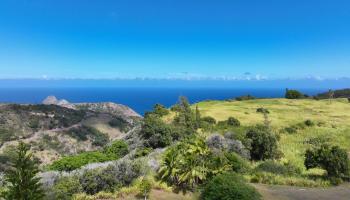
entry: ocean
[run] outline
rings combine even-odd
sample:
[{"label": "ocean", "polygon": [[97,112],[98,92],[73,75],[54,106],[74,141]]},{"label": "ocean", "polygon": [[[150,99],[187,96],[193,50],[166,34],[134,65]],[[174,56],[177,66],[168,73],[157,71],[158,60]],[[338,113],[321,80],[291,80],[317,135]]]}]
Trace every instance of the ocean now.
[{"label": "ocean", "polygon": [[[222,100],[229,99],[248,94],[261,98],[274,98],[283,97],[285,92],[285,88],[277,89],[249,89],[227,88],[155,88],[133,87],[111,87],[97,88],[93,87],[89,88],[55,88],[0,88],[0,103],[30,103],[34,104],[39,103],[49,95],[53,95],[60,99],[65,99],[70,102],[74,103],[83,102],[113,102],[123,104],[130,107],[140,114],[144,114],[146,111],[151,110],[154,104],[159,103],[169,107],[175,104],[180,96],[186,96],[192,104],[193,103],[205,100]],[[324,91],[324,89],[301,89],[302,92],[309,95],[313,95]]]}]

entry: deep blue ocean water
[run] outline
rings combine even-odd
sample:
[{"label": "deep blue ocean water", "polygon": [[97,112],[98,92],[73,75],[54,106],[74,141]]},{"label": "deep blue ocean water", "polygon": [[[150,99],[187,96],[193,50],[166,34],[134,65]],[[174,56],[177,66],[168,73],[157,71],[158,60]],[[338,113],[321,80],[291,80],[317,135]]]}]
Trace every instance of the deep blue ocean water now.
[{"label": "deep blue ocean water", "polygon": [[[65,99],[71,102],[113,102],[123,104],[129,106],[137,112],[142,114],[146,111],[152,109],[153,104],[160,103],[168,107],[176,103],[179,96],[184,96],[188,97],[189,101],[193,103],[205,100],[221,100],[228,99],[243,95],[249,94],[258,97],[270,98],[283,97],[285,92],[285,88],[277,89],[248,89],[226,88],[133,88],[126,88],[128,87],[120,88],[117,87],[113,88],[0,88],[0,103],[41,103],[43,99],[50,95],[54,95],[59,99]],[[321,89],[302,89],[301,91],[309,95],[313,95],[325,91]]]}]

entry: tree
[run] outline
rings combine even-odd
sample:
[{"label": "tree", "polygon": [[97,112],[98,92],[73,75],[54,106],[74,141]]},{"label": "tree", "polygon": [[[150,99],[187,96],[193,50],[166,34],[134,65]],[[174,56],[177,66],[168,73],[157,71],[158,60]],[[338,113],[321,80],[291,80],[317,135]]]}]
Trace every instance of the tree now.
[{"label": "tree", "polygon": [[308,149],[305,154],[305,159],[304,163],[306,168],[308,169],[318,167],[320,167],[326,170],[328,174],[328,176],[333,177],[340,178],[343,176],[348,175],[349,171],[349,161],[348,156],[346,151],[342,149],[337,146],[333,146],[331,147],[326,144],[322,144],[321,147],[313,149]]},{"label": "tree", "polygon": [[247,139],[249,139],[251,143],[251,148],[250,150],[251,158],[255,160],[262,160],[271,159],[279,157],[280,152],[278,151],[278,147],[277,145],[278,139],[275,134],[272,133],[267,127],[263,126],[256,126],[256,127],[249,130],[246,135]]},{"label": "tree", "polygon": [[169,110],[164,107],[163,105],[159,104],[155,104],[153,110],[154,110],[153,113],[156,114],[161,117],[166,115],[169,114]]},{"label": "tree", "polygon": [[147,198],[149,195],[151,191],[152,187],[152,186],[151,182],[147,179],[143,178],[141,182],[139,188],[140,186],[140,193],[143,197],[144,195],[144,199],[147,200]]},{"label": "tree", "polygon": [[20,142],[17,148],[15,155],[11,160],[10,168],[6,171],[5,176],[5,181],[9,183],[8,190],[1,195],[6,199],[11,200],[38,200],[43,199],[44,193],[41,187],[40,178],[36,176],[39,171],[37,164],[34,160],[32,153],[29,153],[30,147],[22,142]]},{"label": "tree", "polygon": [[305,98],[305,95],[300,92],[296,90],[292,90],[286,89],[285,98],[290,99],[300,99]]},{"label": "tree", "polygon": [[170,126],[164,122],[158,117],[151,115],[147,115],[144,119],[144,124],[142,125],[142,129],[140,133],[143,139],[145,139],[146,145],[151,147],[154,148],[164,147],[169,146],[172,140],[171,133],[172,135],[172,130]]},{"label": "tree", "polygon": [[179,100],[178,107],[179,112],[178,113],[174,120],[176,124],[182,126],[186,127],[187,130],[188,128],[188,132],[192,132],[192,131],[196,130],[196,124],[195,115],[191,108],[189,103],[186,97],[181,96]]},{"label": "tree", "polygon": [[200,112],[198,108],[198,105],[196,105],[195,116],[195,124],[196,128],[200,128],[201,126],[201,117]]}]

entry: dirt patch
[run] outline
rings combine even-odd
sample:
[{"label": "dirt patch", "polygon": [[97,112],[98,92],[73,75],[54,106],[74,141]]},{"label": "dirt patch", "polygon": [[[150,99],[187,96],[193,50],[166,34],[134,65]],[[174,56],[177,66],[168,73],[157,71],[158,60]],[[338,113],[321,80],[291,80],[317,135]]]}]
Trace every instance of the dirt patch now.
[{"label": "dirt patch", "polygon": [[332,200],[330,199],[339,200],[350,200],[350,184],[344,184],[340,186],[327,188],[307,188],[287,186],[272,186],[260,184],[253,184],[262,195],[264,200]]}]

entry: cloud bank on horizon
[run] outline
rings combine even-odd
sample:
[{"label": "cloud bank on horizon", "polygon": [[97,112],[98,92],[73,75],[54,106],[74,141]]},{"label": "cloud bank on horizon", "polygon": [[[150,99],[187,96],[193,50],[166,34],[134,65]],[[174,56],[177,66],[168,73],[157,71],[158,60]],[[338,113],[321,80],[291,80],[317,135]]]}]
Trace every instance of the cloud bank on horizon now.
[{"label": "cloud bank on horizon", "polygon": [[298,0],[269,0],[265,1],[243,0],[234,1],[224,0],[215,1],[211,0],[153,0],[145,1],[141,0],[99,1],[69,0],[53,1],[37,0],[33,1],[21,0],[2,0],[0,4],[0,79],[42,79],[46,80],[63,79],[126,79],[203,80],[299,80],[303,79],[326,80],[337,80],[350,76],[350,2],[343,0],[306,1]]}]

